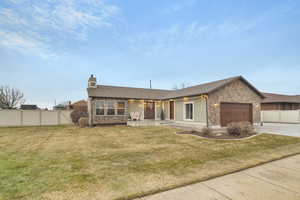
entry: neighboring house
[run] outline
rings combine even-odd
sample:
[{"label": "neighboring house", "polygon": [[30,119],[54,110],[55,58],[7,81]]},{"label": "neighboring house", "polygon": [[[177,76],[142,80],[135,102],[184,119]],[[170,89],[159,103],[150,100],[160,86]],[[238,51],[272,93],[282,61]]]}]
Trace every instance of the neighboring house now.
[{"label": "neighboring house", "polygon": [[256,123],[260,122],[260,110],[261,103],[264,97],[260,92],[245,79],[241,76],[226,79],[177,90],[167,90],[151,89],[97,85],[96,77],[92,75],[89,79],[88,86],[88,103],[89,121],[90,125],[126,123],[130,118],[130,113],[139,113],[141,120],[161,120],[161,113],[163,113],[165,120],[184,121],[213,126],[226,126],[229,122],[247,121]]},{"label": "neighboring house", "polygon": [[87,112],[87,101],[83,100],[82,100],[72,103],[69,107],[71,108],[69,109],[82,111],[84,112]]},{"label": "neighboring house", "polygon": [[268,93],[264,93],[262,94],[266,97],[263,101],[261,106],[262,108],[262,110],[300,110],[300,96],[298,95],[288,95],[276,94]]},{"label": "neighboring house", "polygon": [[53,110],[66,110],[67,108],[67,106],[62,104],[58,104],[58,105],[53,106]]},{"label": "neighboring house", "polygon": [[22,105],[21,105],[20,109],[23,110],[38,110],[39,109],[37,105],[24,104]]},{"label": "neighboring house", "polygon": [[68,101],[64,102],[54,106],[53,109],[54,110],[69,110],[71,105],[71,101]]}]

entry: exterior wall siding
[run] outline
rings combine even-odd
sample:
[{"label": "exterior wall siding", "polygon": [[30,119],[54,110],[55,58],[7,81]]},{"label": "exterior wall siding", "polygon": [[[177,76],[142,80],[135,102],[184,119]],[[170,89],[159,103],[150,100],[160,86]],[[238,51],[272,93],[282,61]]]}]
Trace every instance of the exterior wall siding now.
[{"label": "exterior wall siding", "polygon": [[210,125],[220,125],[220,104],[221,102],[244,103],[251,103],[253,106],[253,122],[256,123],[260,122],[260,118],[261,104],[262,98],[256,93],[246,84],[242,81],[241,80],[237,80],[218,90],[208,95],[208,103],[209,117],[209,121]]},{"label": "exterior wall siding", "polygon": [[164,111],[164,116],[166,120],[169,120],[170,118],[169,108],[170,106],[168,101],[164,101],[163,103]]},{"label": "exterior wall siding", "polygon": [[156,114],[155,119],[157,120],[161,120],[161,116],[162,106],[162,102],[160,101],[156,101],[155,104],[155,116]]},{"label": "exterior wall siding", "polygon": [[176,99],[175,101],[174,99],[175,106],[174,104],[175,109],[174,114],[175,112],[175,121],[183,121],[183,104],[184,106],[183,101],[183,99]]},{"label": "exterior wall siding", "polygon": [[184,102],[190,102],[194,103],[194,120],[192,121],[197,122],[206,123],[206,104],[205,100],[199,97],[192,97],[190,98],[183,98],[175,100],[175,120],[178,121],[185,121],[184,118]]},{"label": "exterior wall siding", "polygon": [[195,112],[195,116],[194,114],[195,120],[193,121],[199,122],[206,123],[206,104],[205,99],[197,99],[195,102],[194,106],[195,106],[194,110]]},{"label": "exterior wall siding", "polygon": [[144,118],[144,102],[141,100],[135,100],[133,101],[129,101],[128,104],[128,113],[130,114],[132,112],[138,112],[140,113],[140,117],[142,121]]}]

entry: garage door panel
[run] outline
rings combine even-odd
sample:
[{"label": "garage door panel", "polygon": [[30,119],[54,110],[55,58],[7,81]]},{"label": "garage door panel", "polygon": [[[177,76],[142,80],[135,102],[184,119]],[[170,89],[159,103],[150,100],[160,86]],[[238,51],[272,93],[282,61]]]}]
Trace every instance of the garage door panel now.
[{"label": "garage door panel", "polygon": [[234,122],[238,122],[247,121],[252,123],[253,121],[252,117],[253,115],[252,104],[234,103],[221,103],[221,111],[220,115],[221,119],[221,126],[226,126],[230,123]]}]

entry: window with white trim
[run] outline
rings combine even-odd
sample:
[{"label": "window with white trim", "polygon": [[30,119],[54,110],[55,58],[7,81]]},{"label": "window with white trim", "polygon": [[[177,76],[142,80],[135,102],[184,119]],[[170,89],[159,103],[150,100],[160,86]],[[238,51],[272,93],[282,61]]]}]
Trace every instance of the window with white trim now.
[{"label": "window with white trim", "polygon": [[106,102],[107,108],[107,113],[105,114],[110,115],[115,115],[115,102],[113,101],[108,101]]},{"label": "window with white trim", "polygon": [[95,104],[95,107],[96,115],[100,116],[103,115],[107,115],[111,116],[116,115],[125,115],[126,113],[126,103],[125,101],[109,100],[97,100]]},{"label": "window with white trim", "polygon": [[193,103],[185,103],[184,107],[185,111],[185,119],[188,120],[193,120],[193,105],[194,107]]},{"label": "window with white trim", "polygon": [[104,115],[105,113],[104,114],[105,102],[103,101],[96,101],[96,115]]}]

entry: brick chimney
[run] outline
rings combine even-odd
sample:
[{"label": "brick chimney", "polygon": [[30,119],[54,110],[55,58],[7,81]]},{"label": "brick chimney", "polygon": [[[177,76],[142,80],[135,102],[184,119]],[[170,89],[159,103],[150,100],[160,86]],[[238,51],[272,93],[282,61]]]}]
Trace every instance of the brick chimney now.
[{"label": "brick chimney", "polygon": [[88,80],[88,88],[96,88],[97,86],[97,81],[96,77],[94,77],[93,73]]}]

